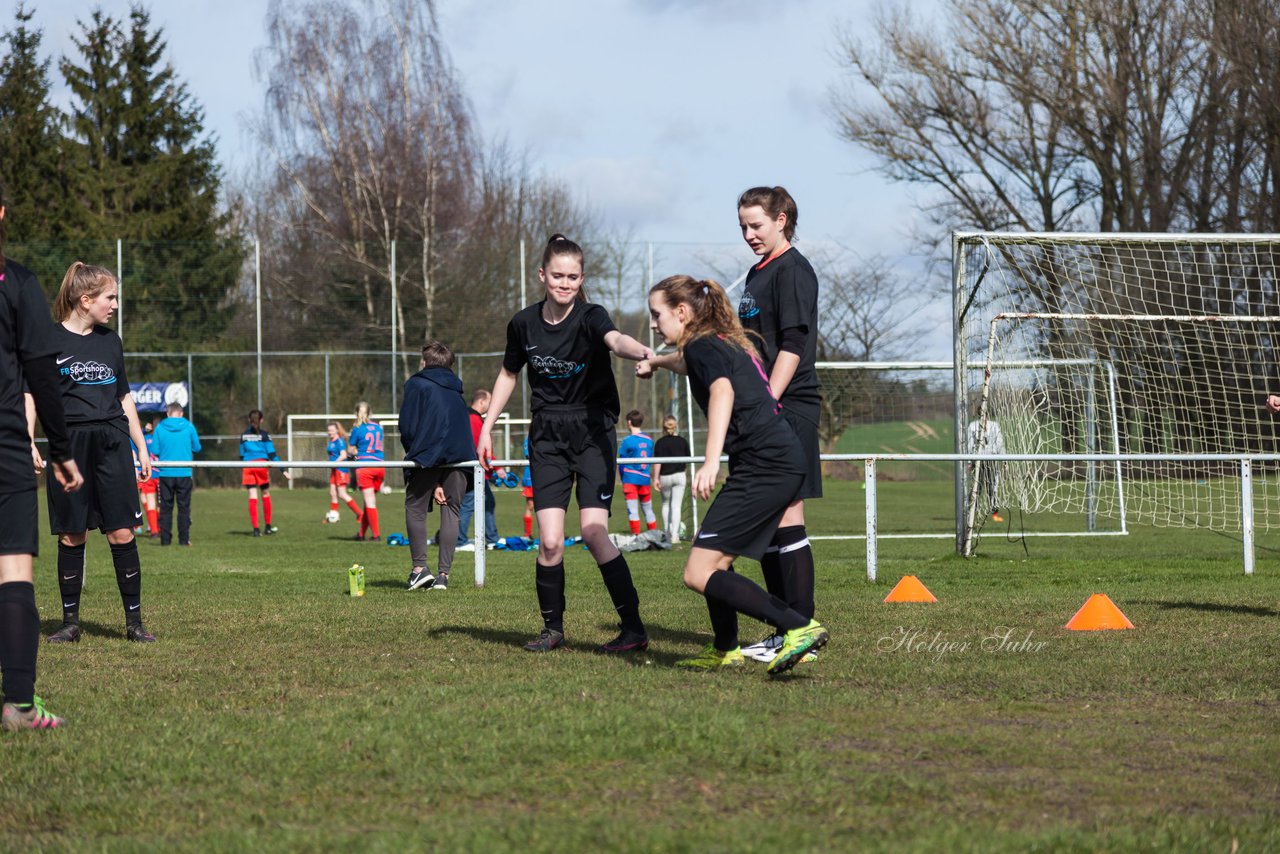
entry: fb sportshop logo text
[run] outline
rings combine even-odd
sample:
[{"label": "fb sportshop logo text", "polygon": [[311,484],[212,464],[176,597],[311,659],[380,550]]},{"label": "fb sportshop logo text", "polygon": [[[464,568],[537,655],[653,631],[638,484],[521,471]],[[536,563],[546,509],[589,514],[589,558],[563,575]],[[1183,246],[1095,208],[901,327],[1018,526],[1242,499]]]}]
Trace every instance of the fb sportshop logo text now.
[{"label": "fb sportshop logo text", "polygon": [[1010,627],[997,627],[989,634],[975,641],[971,639],[951,639],[938,630],[931,634],[925,629],[899,626],[894,632],[878,639],[877,648],[882,652],[904,652],[927,656],[935,663],[941,661],[946,655],[968,653],[976,650],[986,653],[1002,654],[1011,653],[1034,653],[1042,651],[1047,645],[1046,641],[1033,640],[1034,632],[1028,629],[1025,633]]},{"label": "fb sportshop logo text", "polygon": [[115,381],[115,376],[112,368],[95,361],[82,362],[78,361],[68,366],[60,367],[60,373],[64,376],[69,376],[74,383],[89,385],[104,385]]}]

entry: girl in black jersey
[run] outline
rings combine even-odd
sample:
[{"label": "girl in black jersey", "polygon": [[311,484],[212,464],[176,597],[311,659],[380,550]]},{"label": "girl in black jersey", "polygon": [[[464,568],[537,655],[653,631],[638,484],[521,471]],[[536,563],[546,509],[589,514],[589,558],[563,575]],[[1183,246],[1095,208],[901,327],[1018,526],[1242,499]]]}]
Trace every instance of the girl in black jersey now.
[{"label": "girl in black jersey", "polygon": [[519,371],[528,364],[533,418],[530,430],[530,464],[540,539],[536,569],[537,595],[545,626],[539,637],[524,645],[528,651],[551,651],[564,644],[564,536],[566,512],[575,481],[582,537],[597,563],[621,621],[620,635],[598,648],[607,654],[646,650],[648,641],[627,562],[607,536],[616,473],[616,425],[620,406],[609,353],[637,361],[653,355],[650,349],[616,329],[604,307],[587,302],[583,287],[583,252],[577,244],[558,233],[547,244],[538,273],[547,290],[545,299],[518,312],[508,324],[504,364],[493,386],[491,403],[476,446],[479,460],[492,458],[492,429],[515,388]]},{"label": "girl in black jersey", "polygon": [[[156,637],[143,626],[140,608],[140,560],[133,529],[141,515],[135,479],[150,477],[151,463],[144,435],[126,377],[122,344],[120,337],[105,325],[117,309],[118,288],[114,276],[106,269],[77,262],[68,269],[54,303],[53,341],[57,350],[57,375],[63,394],[73,455],[85,478],[85,487],[72,495],[51,480],[47,492],[51,531],[59,535],[57,569],[63,607],[63,625],[47,639],[52,643],[76,643],[81,637],[78,614],[81,590],[83,586],[87,531],[95,527],[107,536],[125,614],[126,638],[131,642],[153,643]],[[130,439],[137,451],[136,475]]]},{"label": "girl in black jersey", "polygon": [[769,379],[720,284],[675,275],[653,286],[649,300],[652,326],[677,353],[641,363],[636,372],[645,377],[656,364],[688,375],[693,396],[708,418],[704,461],[694,474],[693,493],[705,501],[711,497],[718,477],[722,450],[729,456],[729,475],[710,506],[694,539],[684,570],[684,584],[706,597],[715,639],[696,657],[678,662],[678,666],[709,669],[740,665],[744,657],[737,638],[737,613],[743,613],[776,626],[784,639],[768,670],[771,675],[784,672],[826,643],[829,635],[821,625],[731,569],[737,555],[761,559],[774,539],[780,520],[804,483],[809,463],[771,388]]},{"label": "girl in black jersey", "polygon": [[25,373],[49,443],[50,470],[63,490],[74,493],[83,484],[67,438],[62,402],[54,378],[55,352],[48,334],[50,323],[47,303],[34,275],[28,269],[4,257],[2,236],[5,211],[3,191],[0,187],[0,517],[5,521],[0,530],[0,691],[3,695],[0,728],[8,731],[53,729],[65,725],[65,720],[48,712],[34,693],[40,626],[34,591],[33,557],[38,553],[38,505],[32,464],[34,456],[25,421],[22,381]]},{"label": "girl in black jersey", "polygon": [[[818,429],[821,399],[815,364],[818,328],[818,280],[809,262],[792,246],[798,217],[797,205],[784,187],[755,187],[742,193],[738,202],[739,221],[744,239],[761,261],[748,272],[737,314],[743,328],[759,337],[762,358],[772,392],[782,405],[783,414],[798,436],[806,461],[805,480],[794,501],[789,506],[761,563],[767,589],[808,618],[814,615],[814,561],[805,526],[804,499],[822,497],[822,482]],[[783,641],[778,632],[743,650],[745,656],[770,662]]]}]

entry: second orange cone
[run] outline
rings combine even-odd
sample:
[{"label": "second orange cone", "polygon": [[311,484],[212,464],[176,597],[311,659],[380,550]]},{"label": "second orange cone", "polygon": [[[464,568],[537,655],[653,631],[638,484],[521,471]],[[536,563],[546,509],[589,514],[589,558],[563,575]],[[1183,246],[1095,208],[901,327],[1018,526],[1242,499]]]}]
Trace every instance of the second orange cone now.
[{"label": "second orange cone", "polygon": [[882,602],[886,603],[930,603],[939,601],[914,575],[903,576]]},{"label": "second orange cone", "polygon": [[1135,629],[1134,625],[1105,594],[1095,593],[1090,597],[1065,626],[1066,629],[1081,631]]}]

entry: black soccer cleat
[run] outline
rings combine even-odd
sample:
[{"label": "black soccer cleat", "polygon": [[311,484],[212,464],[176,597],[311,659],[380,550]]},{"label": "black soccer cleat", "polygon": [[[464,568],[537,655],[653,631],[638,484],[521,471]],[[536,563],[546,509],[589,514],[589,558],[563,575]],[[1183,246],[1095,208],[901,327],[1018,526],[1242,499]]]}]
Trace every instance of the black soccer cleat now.
[{"label": "black soccer cleat", "polygon": [[126,639],[131,642],[140,643],[151,643],[156,642],[156,638],[153,634],[146,630],[142,623],[126,625]]},{"label": "black soccer cleat", "polygon": [[523,648],[528,651],[535,652],[550,652],[563,646],[565,637],[563,632],[551,629],[544,628],[538,637],[525,644]]},{"label": "black soccer cleat", "polygon": [[81,630],[78,623],[64,622],[62,626],[47,638],[47,643],[78,643],[81,637]]},{"label": "black soccer cleat", "polygon": [[622,630],[618,636],[597,648],[597,652],[603,654],[621,654],[646,651],[650,642],[645,634]]},{"label": "black soccer cleat", "polygon": [[278,527],[269,524],[264,527],[264,534],[269,536],[278,533]]},{"label": "black soccer cleat", "polygon": [[261,531],[257,526],[252,529],[252,537],[262,537]]}]

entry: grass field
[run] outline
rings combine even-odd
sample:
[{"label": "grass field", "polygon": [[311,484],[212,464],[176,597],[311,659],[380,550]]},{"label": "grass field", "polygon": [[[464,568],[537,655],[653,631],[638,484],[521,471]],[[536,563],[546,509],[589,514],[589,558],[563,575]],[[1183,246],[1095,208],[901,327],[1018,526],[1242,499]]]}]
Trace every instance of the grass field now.
[{"label": "grass field", "polygon": [[[703,601],[680,585],[680,553],[645,553],[630,559],[654,644],[645,656],[610,660],[589,651],[615,631],[611,605],[587,552],[574,548],[567,559],[570,650],[538,657],[518,649],[538,628],[530,553],[490,552],[487,587],[471,586],[470,556],[462,554],[449,592],[406,592],[407,549],[347,541],[353,525],[322,526],[322,493],[276,490],[277,537],[250,539],[240,491],[197,492],[193,549],[142,544],[145,617],[161,642],[143,648],[123,641],[121,610],[103,538],[92,539],[80,645],[41,648],[39,692],[71,725],[62,732],[0,736],[0,850],[192,850],[777,851],[1278,850],[1280,831],[1280,535],[1264,535],[1258,574],[1242,576],[1238,543],[1207,532],[1139,530],[1122,539],[1017,542],[989,536],[975,560],[956,559],[947,540],[882,541],[878,584],[866,583],[861,542],[817,542],[820,616],[833,633],[819,661],[771,681],[756,663],[738,672],[690,675],[671,665],[710,639]],[[1129,632],[1073,633],[1061,627],[1092,592],[1106,592],[1138,627]],[[888,514],[908,515],[928,502],[949,507],[948,484],[903,484],[881,490]],[[809,507],[816,527],[834,528],[861,502],[847,484],[829,484],[834,497]],[[47,537],[36,586],[47,631],[58,623],[52,539]],[[934,605],[882,605],[891,584],[914,573],[941,599]],[[368,595],[345,596],[345,568],[356,560],[368,568]],[[499,495],[502,533],[518,529],[518,494]],[[383,500],[383,532],[403,531],[399,495]],[[744,620],[744,641],[763,634]]]}]

